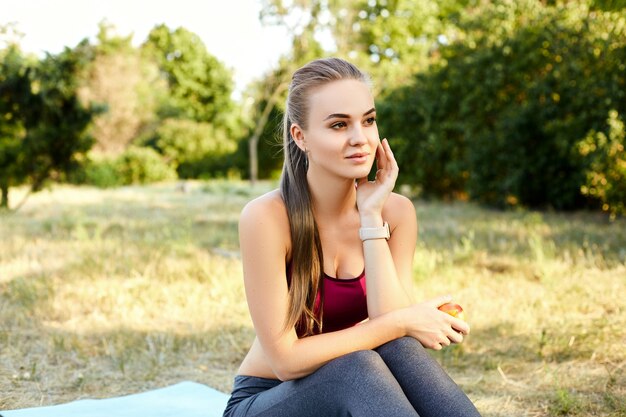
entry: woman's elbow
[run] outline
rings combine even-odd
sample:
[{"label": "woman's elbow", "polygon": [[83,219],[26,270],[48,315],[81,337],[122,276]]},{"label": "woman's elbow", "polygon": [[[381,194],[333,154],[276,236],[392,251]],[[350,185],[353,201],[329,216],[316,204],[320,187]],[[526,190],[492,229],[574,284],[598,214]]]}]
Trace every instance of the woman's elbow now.
[{"label": "woman's elbow", "polygon": [[296,373],[284,366],[278,366],[273,369],[275,375],[279,380],[283,382],[293,380],[298,378]]},{"label": "woman's elbow", "polygon": [[274,372],[277,378],[283,382],[298,379],[310,374],[298,367],[291,364],[287,361],[281,361],[278,365],[273,368]]},{"label": "woman's elbow", "polygon": [[275,365],[273,366],[273,370],[277,378],[283,382],[298,379],[307,376],[312,372],[304,368],[302,363],[297,360],[291,360],[283,357],[275,362]]},{"label": "woman's elbow", "polygon": [[270,365],[276,377],[282,381],[286,381],[298,379],[308,375],[313,372],[315,367],[311,368],[305,359],[307,356],[301,349],[302,340],[296,338],[294,333],[294,340],[279,345],[275,345],[273,350],[268,350],[267,358],[269,359]]}]

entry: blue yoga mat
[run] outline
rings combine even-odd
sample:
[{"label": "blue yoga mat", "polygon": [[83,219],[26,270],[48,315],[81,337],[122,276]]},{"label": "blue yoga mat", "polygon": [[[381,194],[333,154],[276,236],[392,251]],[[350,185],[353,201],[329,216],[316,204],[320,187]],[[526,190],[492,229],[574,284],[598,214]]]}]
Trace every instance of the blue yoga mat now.
[{"label": "blue yoga mat", "polygon": [[81,400],[59,405],[7,411],[0,411],[1,417],[143,417],[221,417],[226,405],[229,396],[205,385],[193,382],[182,382],[171,386],[141,393],[115,398],[92,400],[94,399]]}]

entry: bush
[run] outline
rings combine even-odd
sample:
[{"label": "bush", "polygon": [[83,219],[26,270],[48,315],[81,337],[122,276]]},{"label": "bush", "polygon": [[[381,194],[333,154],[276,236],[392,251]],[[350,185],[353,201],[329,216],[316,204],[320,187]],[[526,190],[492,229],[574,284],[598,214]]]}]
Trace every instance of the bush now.
[{"label": "bush", "polygon": [[116,161],[113,159],[102,159],[97,161],[89,161],[83,169],[83,175],[84,177],[82,182],[102,188],[107,188],[122,185],[122,181],[117,171]]},{"label": "bush", "polygon": [[380,107],[380,119],[395,130],[388,133],[401,169],[399,182],[421,185],[425,196],[448,197],[465,196],[490,205],[501,207],[518,204],[530,207],[568,209],[593,205],[592,199],[581,192],[591,161],[578,153],[577,142],[591,130],[600,131],[611,108],[623,114],[626,110],[626,33],[623,29],[624,12],[596,12],[581,2],[569,2],[552,6],[531,0],[484,2],[462,16],[455,39],[449,44],[439,45],[433,57],[434,63],[428,72],[417,74],[414,84],[391,93]]},{"label": "bush", "polygon": [[177,179],[175,170],[164,161],[161,155],[153,149],[144,147],[130,147],[117,157],[91,156],[82,164],[82,168],[68,178],[69,182],[77,184],[86,184],[104,188],[135,184],[142,184],[166,180]]},{"label": "bush", "polygon": [[176,171],[162,159],[161,155],[153,149],[145,147],[140,147],[130,146],[124,153],[119,156],[115,162],[116,171],[121,184],[127,185],[130,184],[142,184],[160,181],[176,179],[177,177]]},{"label": "bush", "polygon": [[215,128],[212,124],[181,119],[167,119],[157,128],[153,142],[156,148],[165,156],[166,160],[176,167],[178,174],[181,178],[198,178],[202,176],[216,177],[224,175],[232,163],[231,158],[237,147],[237,143],[228,137],[226,130]]},{"label": "bush", "polygon": [[581,155],[587,158],[589,167],[586,171],[586,183],[580,188],[583,194],[599,200],[602,205],[602,210],[609,212],[613,218],[617,215],[626,215],[626,133],[624,123],[620,118],[617,111],[611,110],[607,119],[608,135],[603,132],[590,131],[585,138],[578,143],[578,149]]}]

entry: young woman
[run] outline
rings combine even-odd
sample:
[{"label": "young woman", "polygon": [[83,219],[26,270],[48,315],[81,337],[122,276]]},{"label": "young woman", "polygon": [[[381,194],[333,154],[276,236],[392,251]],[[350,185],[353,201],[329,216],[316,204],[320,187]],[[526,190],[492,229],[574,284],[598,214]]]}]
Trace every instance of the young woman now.
[{"label": "young woman", "polygon": [[[436,309],[451,298],[443,297],[417,304],[411,302],[412,262],[417,236],[415,208],[410,200],[392,192],[399,169],[387,140],[380,141],[376,121],[376,109],[365,75],[347,61],[332,58],[313,61],[295,72],[290,86],[284,118],[284,166],[279,190],[272,191],[248,203],[241,213],[239,231],[246,294],[256,337],[235,378],[233,390],[224,417],[263,416],[423,416],[479,416],[472,403],[423,348],[440,349],[452,343],[460,343],[469,331],[468,324]],[[367,177],[374,162],[377,167],[376,178],[369,182]]]}]

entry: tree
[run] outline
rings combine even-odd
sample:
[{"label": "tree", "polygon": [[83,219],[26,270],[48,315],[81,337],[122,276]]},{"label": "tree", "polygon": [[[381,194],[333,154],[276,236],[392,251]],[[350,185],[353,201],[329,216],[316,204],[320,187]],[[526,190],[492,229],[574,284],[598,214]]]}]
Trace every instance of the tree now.
[{"label": "tree", "polygon": [[[157,113],[161,123],[157,124],[149,134],[145,134],[143,142],[162,152],[167,148],[169,153],[175,148],[178,155],[174,159],[170,153],[164,156],[177,163],[178,173],[183,177],[191,177],[220,175],[224,170],[224,153],[220,150],[237,148],[232,138],[242,137],[242,119],[235,103],[231,98],[233,83],[231,72],[206,50],[205,46],[197,35],[183,28],[172,30],[163,24],[153,28],[142,47],[145,55],[157,63],[162,79],[167,83],[168,93],[161,102]],[[177,144],[172,147],[172,141],[163,147],[162,135],[168,136],[174,130],[185,136],[176,139]],[[192,157],[180,153],[190,149],[204,149],[210,153]],[[213,146],[217,141],[223,141],[217,147]],[[221,157],[223,162],[216,163]],[[214,170],[219,166],[219,172]]]},{"label": "tree", "polygon": [[84,103],[95,102],[106,104],[107,111],[95,117],[90,131],[96,141],[94,151],[104,154],[118,155],[126,149],[145,127],[155,122],[157,105],[167,94],[167,87],[164,81],[159,78],[159,71],[154,61],[143,58],[141,51],[131,45],[132,36],[123,37],[112,34],[113,27],[103,22],[97,36],[97,42],[92,45],[88,39],[83,40],[76,48],[76,52],[84,55],[88,62],[81,75],[79,94]]},{"label": "tree", "polygon": [[94,139],[85,132],[94,114],[98,112],[97,108],[86,108],[81,104],[77,93],[78,85],[76,75],[85,63],[80,56],[68,48],[58,55],[48,54],[43,60],[36,64],[27,63],[16,46],[11,46],[1,54],[5,55],[0,70],[0,85],[1,109],[5,119],[11,119],[10,123],[1,123],[0,150],[0,185],[2,197],[1,206],[9,207],[8,192],[10,187],[26,183],[30,184],[30,192],[39,191],[47,179],[60,179],[79,166],[78,158],[91,148]]},{"label": "tree", "polygon": [[591,131],[577,145],[579,153],[588,160],[588,167],[585,173],[586,180],[581,189],[582,193],[600,201],[602,205],[602,210],[609,213],[612,219],[619,215],[626,215],[626,133],[624,121],[620,119],[617,111],[611,109],[607,121],[608,133]]},{"label": "tree", "polygon": [[578,2],[548,6],[532,0],[517,1],[501,0],[471,10],[460,20],[458,40],[440,48],[441,59],[426,72],[417,75],[412,84],[395,91],[381,107],[381,115],[398,128],[393,133],[403,182],[420,184],[427,195],[441,197],[465,197],[497,207],[517,205],[540,208],[571,209],[596,204],[580,192],[590,161],[578,152],[577,143],[591,130],[606,130],[605,118],[611,109],[624,115],[626,33],[623,12],[599,13]]},{"label": "tree", "polygon": [[169,29],[166,25],[162,24],[152,29],[142,49],[157,62],[162,75],[169,87],[170,95],[159,111],[161,118],[179,118],[211,123],[219,127],[227,125],[227,120],[234,111],[234,104],[231,98],[233,87],[232,75],[229,70],[207,51],[205,46],[197,35],[181,27],[174,30]]},{"label": "tree", "polygon": [[443,0],[434,2],[429,0],[399,0],[377,1],[361,0],[349,3],[337,0],[329,2],[331,29],[337,47],[337,54],[348,58],[368,73],[373,78],[375,95],[384,95],[393,89],[411,82],[414,74],[427,70],[433,59],[437,57],[439,45],[454,37],[458,16],[471,0]]},{"label": "tree", "polygon": [[[260,18],[267,24],[284,26],[292,37],[292,46],[291,51],[281,58],[276,68],[270,71],[257,83],[252,86],[250,96],[254,101],[253,113],[254,127],[248,142],[249,173],[252,184],[258,179],[259,169],[259,142],[273,147],[277,134],[280,130],[280,119],[277,115],[276,108],[282,108],[285,101],[292,73],[307,62],[324,55],[324,50],[316,39],[322,5],[319,1],[308,2],[300,0],[289,6],[284,5],[282,0],[266,0],[261,11]],[[270,166],[261,168],[266,173],[272,172],[272,157],[263,159]],[[293,14],[299,14],[304,17],[298,20],[292,19]],[[270,152],[261,152],[266,156]]]},{"label": "tree", "polygon": [[209,172],[224,171],[224,158],[235,151],[237,145],[236,141],[228,137],[223,129],[216,129],[213,124],[182,119],[167,119],[160,124],[155,133],[155,146],[166,159],[171,164],[176,168],[180,178],[195,178]]},{"label": "tree", "polygon": [[0,188],[1,192],[0,207],[8,208],[8,194],[10,186],[22,183],[26,177],[22,164],[17,163],[20,159],[23,151],[21,148],[26,132],[24,125],[24,112],[26,107],[31,100],[29,73],[25,59],[17,46],[13,44],[0,53],[0,115],[4,116],[0,118]]}]

